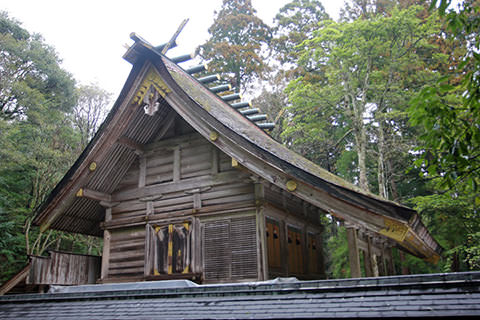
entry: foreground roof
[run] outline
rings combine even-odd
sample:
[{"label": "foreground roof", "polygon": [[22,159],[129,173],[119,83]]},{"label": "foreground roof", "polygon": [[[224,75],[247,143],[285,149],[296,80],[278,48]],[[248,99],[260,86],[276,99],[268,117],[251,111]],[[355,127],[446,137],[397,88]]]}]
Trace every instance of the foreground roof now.
[{"label": "foreground roof", "polygon": [[296,281],[291,278],[264,282],[221,285],[198,285],[188,282],[129,283],[113,285],[98,285],[71,287],[64,289],[54,288],[57,293],[18,295],[0,297],[0,319],[46,319],[50,318],[69,319],[170,319],[174,318],[195,319],[234,319],[243,318],[268,319],[323,318],[438,317],[453,316],[458,317],[480,315],[480,272],[385,277],[339,280],[307,281]]},{"label": "foreground roof", "polygon": [[[323,169],[279,143],[180,67],[143,40],[136,38],[135,43],[124,57],[134,65],[132,71],[111,112],[93,139],[38,212],[35,221],[44,230],[50,227],[61,230],[102,236],[100,224],[104,219],[104,210],[98,201],[77,196],[82,188],[87,188],[101,200],[116,201],[115,197],[110,195],[136,157],[135,148],[149,143],[174,114],[179,116],[214,145],[251,172],[263,178],[266,182],[276,186],[336,217],[353,223],[390,239],[405,250],[419,257],[434,261],[438,260],[442,249],[429,233],[414,210],[364,191]],[[146,115],[140,102],[150,84],[155,85],[161,95],[159,110],[152,116]],[[144,188],[144,196],[150,196],[148,188]]]}]

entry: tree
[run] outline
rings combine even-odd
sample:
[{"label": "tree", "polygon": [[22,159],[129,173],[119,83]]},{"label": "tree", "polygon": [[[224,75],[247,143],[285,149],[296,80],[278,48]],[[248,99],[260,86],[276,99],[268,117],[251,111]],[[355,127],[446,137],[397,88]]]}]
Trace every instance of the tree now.
[{"label": "tree", "polygon": [[98,128],[103,121],[107,113],[107,108],[110,101],[110,94],[96,85],[91,84],[89,85],[84,85],[77,88],[78,101],[73,110],[73,124],[80,132],[81,143],[80,150],[83,150],[87,145],[90,140],[95,134]]},{"label": "tree", "polygon": [[231,82],[238,92],[243,91],[257,78],[261,78],[268,68],[262,56],[262,52],[268,44],[271,37],[269,27],[262,22],[255,14],[256,12],[252,5],[250,0],[224,0],[220,11],[216,13],[214,23],[208,30],[211,36],[209,40],[199,48],[200,55],[209,62],[209,66],[217,72],[221,72],[225,78]]},{"label": "tree", "polygon": [[307,39],[311,39],[320,22],[329,19],[329,17],[324,8],[321,2],[314,0],[293,0],[281,8],[275,17],[274,22],[275,26],[273,30],[274,34],[273,44],[278,58],[281,64],[289,63],[295,66],[301,50],[301,44]]},{"label": "tree", "polygon": [[[453,72],[443,77],[434,85],[426,86],[412,101],[412,105],[409,111],[412,124],[423,127],[424,131],[420,137],[422,144],[417,151],[422,153],[415,165],[424,167],[429,177],[440,179],[441,188],[462,190],[465,184],[471,184],[473,193],[477,190],[477,186],[480,182],[480,86],[480,16],[480,2],[474,0],[464,1],[459,13],[451,9],[447,12],[450,1],[442,0],[438,9],[445,18],[447,36],[452,39],[464,39],[464,53]],[[432,7],[438,2],[432,0]],[[476,202],[480,203],[480,195]]]},{"label": "tree", "polygon": [[75,102],[74,95],[74,82],[71,75],[59,67],[60,61],[53,48],[45,44],[40,35],[35,34],[31,35],[14,19],[10,19],[5,12],[0,12],[0,117],[4,119],[15,119],[27,117],[34,112],[42,112],[46,108],[55,108],[59,110],[66,111],[72,108]]},{"label": "tree", "polygon": [[[439,266],[437,272],[456,272],[468,270],[476,270],[480,269],[480,212],[475,209],[473,192],[469,194],[455,195],[444,193],[435,193],[430,195],[415,197],[410,201],[415,205],[415,209],[420,213],[422,220],[436,239],[445,250],[444,257]],[[451,232],[454,226],[456,232]]]},{"label": "tree", "polygon": [[[368,154],[374,152],[379,156],[373,161],[381,164],[376,170],[386,167],[385,157],[387,149],[385,133],[400,137],[399,130],[404,131],[406,120],[399,117],[399,112],[404,112],[408,97],[415,88],[415,82],[429,81],[430,72],[426,71],[425,64],[420,52],[431,49],[431,45],[427,40],[437,26],[433,17],[425,24],[417,16],[418,12],[424,8],[414,6],[404,10],[393,10],[390,16],[379,15],[369,19],[358,19],[352,22],[336,23],[332,21],[324,22],[316,32],[314,38],[304,43],[306,49],[302,53],[300,63],[308,64],[325,73],[324,82],[312,81],[305,76],[298,78],[289,85],[292,107],[293,123],[303,117],[308,125],[317,125],[323,121],[325,136],[338,138],[325,144],[321,134],[310,135],[312,139],[322,145],[344,146],[338,152],[355,150],[357,167],[357,184],[366,191],[370,189]],[[386,197],[386,191],[381,193]]]},{"label": "tree", "polygon": [[354,21],[358,19],[371,19],[377,15],[390,16],[394,8],[403,10],[415,5],[425,7],[427,6],[426,1],[420,0],[351,0],[345,1],[344,6],[340,12],[340,19],[343,21]]},{"label": "tree", "polygon": [[[54,231],[40,233],[38,229],[30,225],[36,210],[78,156],[81,138],[78,128],[73,125],[72,109],[75,103],[75,93],[74,81],[68,73],[59,66],[60,61],[51,47],[43,43],[39,35],[31,35],[14,20],[9,18],[5,13],[0,13],[0,203],[0,282],[6,279],[25,265],[27,254],[41,255],[48,249],[58,249],[84,251],[86,246],[92,246],[92,240],[87,238],[82,244],[83,238]],[[95,122],[89,121],[88,134],[92,134],[91,128]]]}]

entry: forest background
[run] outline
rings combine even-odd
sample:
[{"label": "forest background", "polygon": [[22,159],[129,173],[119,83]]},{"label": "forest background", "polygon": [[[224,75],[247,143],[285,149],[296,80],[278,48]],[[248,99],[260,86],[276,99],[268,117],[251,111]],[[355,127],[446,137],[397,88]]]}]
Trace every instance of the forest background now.
[{"label": "forest background", "polygon": [[[480,195],[478,187],[480,180],[480,0],[465,0],[453,8],[448,0],[432,1],[398,0],[347,0],[338,20],[333,22],[319,0],[293,0],[280,9],[272,25],[265,24],[256,14],[250,0],[224,0],[209,30],[210,38],[196,50],[198,55],[208,62],[210,70],[219,72],[264,111],[277,124],[271,134],[274,138],[328,170],[365,189],[416,209],[430,232],[445,250],[439,264],[432,265],[398,251],[394,253],[396,269],[413,273],[480,270]],[[96,85],[77,85],[73,76],[60,67],[60,59],[52,46],[46,43],[41,36],[24,29],[19,22],[5,12],[0,12],[0,284],[26,265],[28,255],[44,255],[49,250],[62,250],[93,254],[101,253],[101,241],[93,237],[50,231],[41,234],[31,223],[37,209],[88,143],[108,111],[112,96]],[[326,216],[325,248],[328,264],[327,277],[340,278],[349,276],[348,255],[345,232],[341,222]]]}]

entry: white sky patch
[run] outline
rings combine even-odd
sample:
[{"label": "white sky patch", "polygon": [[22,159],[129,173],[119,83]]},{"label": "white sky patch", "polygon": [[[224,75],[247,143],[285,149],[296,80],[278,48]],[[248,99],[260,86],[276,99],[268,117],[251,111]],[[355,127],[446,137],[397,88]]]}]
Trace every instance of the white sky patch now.
[{"label": "white sky patch", "polygon": [[[146,40],[155,45],[167,42],[184,19],[190,19],[177,41],[179,47],[170,51],[169,56],[179,55],[192,52],[209,37],[208,28],[212,25],[215,11],[221,8],[222,0],[178,0],[174,1],[156,0],[120,0],[112,1],[90,0],[77,1],[55,0],[1,0],[0,10],[8,12],[10,17],[19,20],[24,28],[31,32],[39,33],[45,38],[45,42],[54,47],[63,61],[62,66],[82,84],[95,83],[117,97],[131,69],[131,65],[121,58],[126,51],[124,44],[131,44],[130,33],[135,32]],[[273,18],[281,7],[290,1],[287,0],[252,0],[253,5],[258,15],[265,23],[272,25]],[[344,1],[325,1],[324,6],[331,16],[338,17],[338,12]]]}]

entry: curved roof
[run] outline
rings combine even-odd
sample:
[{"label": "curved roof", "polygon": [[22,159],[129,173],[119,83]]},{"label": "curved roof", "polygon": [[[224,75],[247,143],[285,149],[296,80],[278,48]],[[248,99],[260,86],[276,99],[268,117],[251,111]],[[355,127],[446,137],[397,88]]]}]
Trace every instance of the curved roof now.
[{"label": "curved roof", "polygon": [[[139,37],[124,57],[133,63],[133,69],[113,109],[96,135],[38,212],[35,222],[45,229],[49,227],[88,234],[101,235],[99,222],[103,220],[103,213],[99,204],[94,201],[75,197],[75,192],[85,186],[89,186],[105,195],[111,194],[114,176],[123,174],[135,158],[135,146],[116,143],[118,139],[125,136],[135,144],[141,145],[149,142],[168,119],[168,113],[171,108],[197,131],[244,167],[270,183],[277,186],[331,214],[389,238],[414,255],[434,261],[438,259],[442,249],[429,233],[414,210],[362,190],[325,170],[279,143],[177,65]],[[155,81],[162,95],[160,109],[153,117],[147,116],[138,103],[144,81]],[[101,163],[102,170],[89,170],[91,162]],[[79,212],[80,207],[91,206],[88,212]],[[124,165],[113,163],[111,159],[122,159]],[[101,181],[108,181],[111,185],[102,185]],[[113,200],[106,197],[103,201]]]}]

